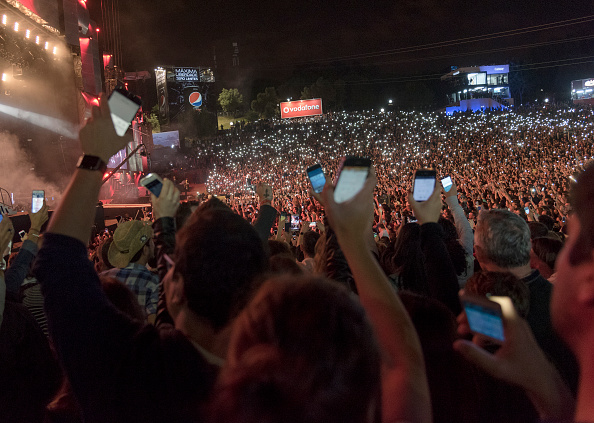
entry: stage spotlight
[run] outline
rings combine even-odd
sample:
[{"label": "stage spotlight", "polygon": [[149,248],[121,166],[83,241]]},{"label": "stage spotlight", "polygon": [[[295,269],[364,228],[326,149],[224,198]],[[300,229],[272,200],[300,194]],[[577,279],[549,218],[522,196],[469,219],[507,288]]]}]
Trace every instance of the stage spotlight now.
[{"label": "stage spotlight", "polygon": [[7,25],[7,15],[3,14],[5,15],[2,15],[2,23],[3,25]]},{"label": "stage spotlight", "polygon": [[8,75],[6,73],[2,73],[1,80],[4,82],[6,82],[8,78]]},{"label": "stage spotlight", "polygon": [[40,42],[40,36],[36,36],[35,40],[36,44],[38,44],[39,46]]},{"label": "stage spotlight", "polygon": [[30,29],[27,29],[25,35],[26,38],[29,39],[30,39],[31,32]]},{"label": "stage spotlight", "polygon": [[57,46],[54,46],[53,50],[53,54],[56,55],[57,53]]},{"label": "stage spotlight", "polygon": [[19,22],[15,22],[14,27],[14,31],[17,32],[18,32],[19,28]]},{"label": "stage spotlight", "polygon": [[[75,139],[78,137],[78,127],[66,121],[32,112],[15,108],[7,105],[0,104],[0,112],[5,114],[27,122],[31,124],[45,129],[68,138]],[[4,81],[4,73],[2,77]]]},{"label": "stage spotlight", "polygon": [[49,43],[47,40],[45,43],[45,49],[48,50],[49,48]]}]

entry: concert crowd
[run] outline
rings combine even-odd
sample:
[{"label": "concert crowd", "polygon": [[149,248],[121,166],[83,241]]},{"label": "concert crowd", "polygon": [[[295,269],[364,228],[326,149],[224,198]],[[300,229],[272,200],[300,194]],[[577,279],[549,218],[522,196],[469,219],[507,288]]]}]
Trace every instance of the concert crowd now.
[{"label": "concert crowd", "polygon": [[[339,112],[291,121],[262,120],[225,132],[194,149],[197,165],[208,170],[207,196],[180,202],[181,191],[166,177],[158,197],[151,193],[152,213],[120,222],[113,233],[92,233],[103,172],[80,164],[50,220],[47,205],[29,214],[31,225],[19,248],[8,248],[15,234],[10,215],[0,220],[0,246],[6,257],[0,280],[0,422],[454,422],[594,422],[594,363],[592,356],[594,333],[594,167],[591,163],[594,138],[594,111],[589,108],[537,108],[456,114],[409,112]],[[105,162],[127,142],[115,134],[104,97],[79,136],[84,155]],[[362,189],[346,202],[335,201],[333,184],[344,156],[369,157],[373,163]],[[411,193],[416,170],[436,169],[435,189],[426,201],[416,201]],[[305,169],[317,163],[323,167],[327,182],[322,193],[312,193]],[[439,181],[449,176],[454,184],[446,188]]]}]

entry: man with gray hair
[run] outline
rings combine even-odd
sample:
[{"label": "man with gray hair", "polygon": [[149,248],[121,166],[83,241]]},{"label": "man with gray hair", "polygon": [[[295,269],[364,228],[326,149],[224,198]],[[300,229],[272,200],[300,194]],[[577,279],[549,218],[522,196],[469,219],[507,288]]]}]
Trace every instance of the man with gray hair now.
[{"label": "man with gray hair", "polygon": [[480,212],[476,226],[474,244],[476,257],[482,269],[486,271],[497,272],[508,272],[525,282],[530,292],[530,301],[528,313],[526,319],[538,343],[558,369],[564,378],[574,390],[577,385],[578,367],[574,356],[553,330],[550,313],[550,301],[553,286],[538,271],[530,267],[531,236],[529,227],[525,220],[516,214],[507,210],[496,209]]}]

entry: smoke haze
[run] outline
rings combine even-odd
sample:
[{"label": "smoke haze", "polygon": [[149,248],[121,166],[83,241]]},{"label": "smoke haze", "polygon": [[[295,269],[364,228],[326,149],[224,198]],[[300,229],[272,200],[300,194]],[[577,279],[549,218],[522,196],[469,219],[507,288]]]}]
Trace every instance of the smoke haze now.
[{"label": "smoke haze", "polygon": [[0,187],[14,194],[15,205],[20,205],[30,207],[32,190],[45,190],[45,194],[50,207],[58,201],[61,191],[56,184],[48,182],[36,174],[33,162],[29,160],[26,151],[20,147],[18,138],[14,135],[6,132],[0,132]]}]

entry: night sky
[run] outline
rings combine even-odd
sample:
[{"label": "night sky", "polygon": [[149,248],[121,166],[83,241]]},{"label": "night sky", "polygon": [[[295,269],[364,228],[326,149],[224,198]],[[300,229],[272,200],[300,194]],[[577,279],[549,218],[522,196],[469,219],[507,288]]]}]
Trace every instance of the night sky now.
[{"label": "night sky", "polygon": [[[212,66],[215,46],[219,69],[229,68],[232,60],[232,42],[239,43],[241,67],[263,77],[277,77],[290,74],[296,66],[308,65],[323,72],[334,62],[350,67],[354,61],[344,57],[488,34],[594,15],[594,0],[574,1],[519,0],[503,1],[420,0],[398,0],[389,2],[311,1],[292,2],[252,1],[120,0],[123,47],[123,65],[126,70],[152,70],[159,65],[196,66]],[[447,71],[451,65],[464,66],[514,62],[531,63],[590,56],[582,61],[594,61],[594,38],[539,47],[491,52],[484,50],[503,49],[519,45],[572,39],[576,37],[594,37],[594,20],[577,25],[508,37],[398,54],[387,54],[357,59],[358,64],[375,67],[384,74],[417,75]],[[100,12],[94,12],[100,0],[88,0],[95,20],[100,21]],[[589,72],[594,76],[594,63],[582,65],[577,73]]]}]

